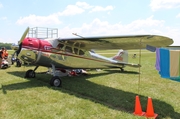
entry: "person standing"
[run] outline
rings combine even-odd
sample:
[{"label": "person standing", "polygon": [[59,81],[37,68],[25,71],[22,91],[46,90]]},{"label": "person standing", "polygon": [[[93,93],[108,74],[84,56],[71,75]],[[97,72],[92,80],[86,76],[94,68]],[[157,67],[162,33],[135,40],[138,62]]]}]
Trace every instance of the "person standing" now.
[{"label": "person standing", "polygon": [[0,53],[0,69],[1,67],[2,61],[5,56],[5,49],[6,48],[2,47]]},{"label": "person standing", "polygon": [[7,59],[8,57],[8,53],[7,49],[4,49],[4,59]]}]

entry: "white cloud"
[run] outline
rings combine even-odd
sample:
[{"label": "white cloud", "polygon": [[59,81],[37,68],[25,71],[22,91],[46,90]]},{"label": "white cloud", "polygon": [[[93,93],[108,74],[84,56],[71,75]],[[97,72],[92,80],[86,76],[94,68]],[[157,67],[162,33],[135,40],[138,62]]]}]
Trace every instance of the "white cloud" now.
[{"label": "white cloud", "polygon": [[92,12],[99,11],[106,11],[113,10],[113,7],[112,6],[108,6],[104,8],[100,6],[91,6],[85,2],[78,2],[74,5],[68,5],[65,9],[64,11],[60,12],[54,13],[48,16],[37,16],[33,14],[34,15],[31,15],[19,18],[16,23],[20,25],[24,25],[25,23],[25,25],[34,26],[41,26],[46,25],[44,26],[50,25],[54,25],[59,24],[62,22],[59,19],[60,16],[70,16],[74,15],[81,14],[87,9],[92,9]]},{"label": "white cloud", "polygon": [[94,6],[91,6],[85,2],[77,2],[76,5],[85,9],[89,9],[93,7]]},{"label": "white cloud", "polygon": [[165,9],[176,8],[180,7],[180,0],[151,0],[150,6],[153,11],[157,11],[156,10],[164,8]]},{"label": "white cloud", "polygon": [[180,35],[179,32],[180,34],[180,29],[176,28],[168,27],[163,28],[166,30],[162,31],[166,33],[162,33],[167,35],[165,36],[168,36],[174,40],[174,41],[173,45],[176,46],[180,46],[180,42],[179,37],[180,39]]},{"label": "white cloud", "polygon": [[67,16],[79,14],[83,13],[85,10],[75,5],[68,5],[64,11],[62,12],[55,13],[59,16]]},{"label": "white cloud", "polygon": [[165,21],[159,20],[155,20],[154,21],[153,16],[152,16],[146,19],[144,19],[136,20],[128,24],[123,24],[119,23],[115,24],[112,25],[107,22],[101,22],[101,21],[97,19],[92,22],[93,27],[94,26],[96,26],[100,27],[101,30],[98,32],[103,31],[104,31],[105,34],[112,34],[116,35],[121,34],[134,34],[141,33],[139,34],[148,33],[150,28],[151,29],[158,27],[158,28],[163,26],[164,22]]},{"label": "white cloud", "polygon": [[160,35],[172,38],[174,40],[174,44],[172,44],[176,46],[180,45],[180,39],[179,41],[180,35],[180,30],[176,28],[168,27],[164,25],[164,21],[160,20],[155,20],[151,15],[151,17],[144,19],[140,20],[136,20],[128,24],[123,24],[120,22],[115,24],[111,24],[107,21],[101,21],[101,20],[97,18],[93,20],[93,21],[89,23],[85,23],[80,27],[72,28],[68,26],[64,28],[58,29],[59,33],[59,37],[76,37],[72,35],[72,33],[76,33],[84,37],[99,36],[111,36],[116,35],[114,36],[121,35],[138,35],[147,34]]},{"label": "white cloud", "polygon": [[[24,25],[25,23],[25,25],[34,26],[40,26],[55,25],[60,24],[61,22],[58,17],[61,16],[69,16],[83,13],[84,11],[84,9],[77,7],[79,6],[73,5],[68,5],[64,11],[62,12],[54,13],[48,16],[37,16],[33,14],[34,15],[31,15],[19,18],[16,23],[20,25]],[[79,3],[81,2],[77,3],[80,6],[84,5],[89,6],[84,3]]]},{"label": "white cloud", "polygon": [[54,13],[57,14],[59,16],[70,16],[78,14],[82,14],[82,13],[86,11],[84,10],[91,9],[90,12],[94,12],[105,11],[109,11],[115,9],[111,6],[104,7],[100,6],[91,6],[85,2],[78,2],[74,5],[68,5],[64,11],[62,12]]},{"label": "white cloud", "polygon": [[39,26],[56,25],[61,23],[61,22],[58,17],[61,16],[70,16],[83,13],[84,11],[85,10],[77,6],[85,7],[85,8],[89,7],[89,5],[83,2],[77,2],[76,5],[68,5],[64,11],[60,12],[54,13],[48,16],[37,16],[33,14],[34,15],[31,15],[19,18],[16,23],[20,25],[24,25],[25,23],[25,25],[34,26]]},{"label": "white cloud", "polygon": [[175,17],[180,18],[180,13]]},{"label": "white cloud", "polygon": [[7,17],[1,17],[0,20],[7,20]]},{"label": "white cloud", "polygon": [[142,19],[134,21],[126,26],[130,29],[136,30],[135,29],[147,28],[148,26],[148,28],[153,27],[162,27],[165,21],[161,20],[157,20],[153,19],[153,16],[150,16],[150,17],[146,19]]},{"label": "white cloud", "polygon": [[59,21],[58,17],[56,15],[42,16],[30,15],[26,17],[20,17],[22,18],[18,19],[16,23],[20,25],[24,25],[35,26],[45,26],[55,24],[59,24],[62,22],[60,21]]},{"label": "white cloud", "polygon": [[4,5],[0,3],[0,8],[4,7],[2,6]]},{"label": "white cloud", "polygon": [[[108,35],[119,35],[136,34],[146,34],[155,33],[155,30],[153,29],[156,29],[156,33],[159,33],[160,30],[159,29],[164,27],[164,21],[159,20],[155,20],[154,21],[153,16],[150,17],[146,19],[138,20],[132,22],[128,24],[123,24],[120,22],[115,24],[111,24],[107,21],[101,21],[101,20],[97,18],[95,19],[90,23],[86,23],[82,24],[82,26],[78,28],[71,28],[67,27],[64,29],[60,29],[61,35],[60,33],[60,37],[64,36],[65,37],[71,35],[71,33],[77,33],[81,35],[88,36],[96,36],[103,35],[101,36]],[[68,32],[69,34],[69,35],[67,34]]]},{"label": "white cloud", "polygon": [[104,7],[100,6],[96,6],[89,12],[93,12],[106,11],[112,10],[115,9],[111,6]]}]

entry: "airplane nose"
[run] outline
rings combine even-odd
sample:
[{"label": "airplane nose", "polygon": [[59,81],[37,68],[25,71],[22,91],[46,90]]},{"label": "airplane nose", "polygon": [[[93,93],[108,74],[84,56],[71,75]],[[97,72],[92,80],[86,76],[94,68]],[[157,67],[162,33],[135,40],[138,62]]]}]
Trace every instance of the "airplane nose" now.
[{"label": "airplane nose", "polygon": [[33,63],[37,60],[37,56],[39,47],[39,40],[35,38],[30,38],[29,37],[25,38],[22,42],[21,47],[22,47],[20,52],[18,56],[18,58],[19,58],[25,62],[28,63]]},{"label": "airplane nose", "polygon": [[39,39],[35,38],[30,38],[28,37],[24,39],[22,43],[22,48],[24,48],[32,50],[38,50],[39,48]]},{"label": "airplane nose", "polygon": [[19,58],[25,62],[28,63],[34,63],[36,61],[37,57],[36,51],[34,51],[26,49],[22,49],[22,50],[18,56],[18,58]]}]

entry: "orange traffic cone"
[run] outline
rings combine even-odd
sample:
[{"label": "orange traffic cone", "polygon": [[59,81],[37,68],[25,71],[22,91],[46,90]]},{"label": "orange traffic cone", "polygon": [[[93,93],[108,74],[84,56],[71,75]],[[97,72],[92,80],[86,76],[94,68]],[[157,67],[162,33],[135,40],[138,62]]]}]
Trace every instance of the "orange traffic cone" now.
[{"label": "orange traffic cone", "polygon": [[155,113],[154,114],[154,110],[152,102],[152,98],[150,97],[148,97],[147,107],[145,115],[147,118],[154,118],[154,119],[159,115]]},{"label": "orange traffic cone", "polygon": [[133,114],[135,115],[142,116],[146,113],[144,111],[143,113],[141,106],[139,96],[136,96],[135,103],[135,109]]}]

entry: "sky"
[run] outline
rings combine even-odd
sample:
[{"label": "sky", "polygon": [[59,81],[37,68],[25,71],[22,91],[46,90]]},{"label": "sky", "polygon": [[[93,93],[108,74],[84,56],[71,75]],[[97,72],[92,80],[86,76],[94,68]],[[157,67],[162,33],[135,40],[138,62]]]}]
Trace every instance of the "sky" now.
[{"label": "sky", "polygon": [[26,28],[28,27],[32,28],[37,27],[58,28],[58,37],[62,38],[71,37],[76,37],[71,33],[76,33],[81,36],[85,37],[98,36],[105,36],[138,35],[142,35],[146,34],[155,35],[160,35],[168,37],[174,40],[173,46],[180,46],[180,0],[95,0],[65,0],[67,1],[59,0],[0,0],[0,42],[7,43],[15,43],[17,44]]}]

